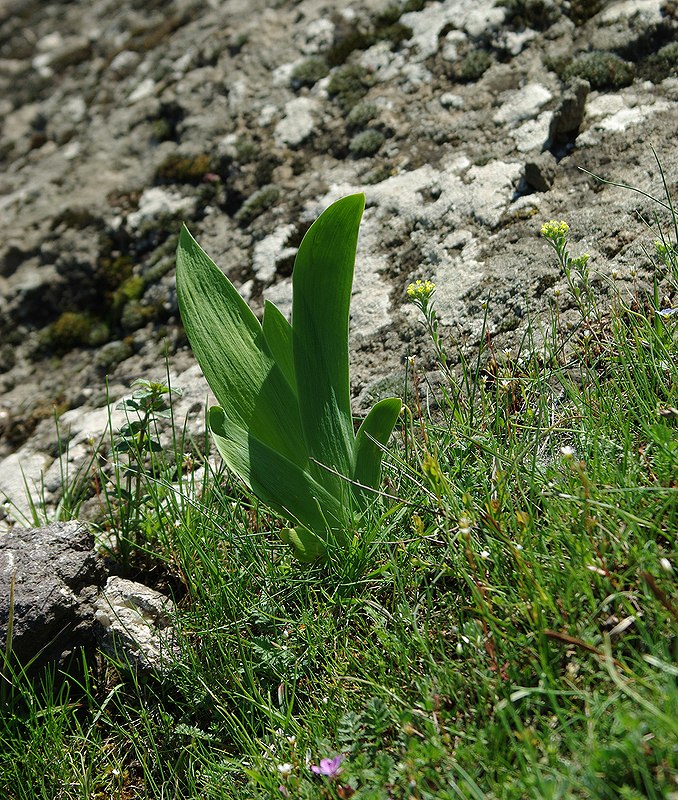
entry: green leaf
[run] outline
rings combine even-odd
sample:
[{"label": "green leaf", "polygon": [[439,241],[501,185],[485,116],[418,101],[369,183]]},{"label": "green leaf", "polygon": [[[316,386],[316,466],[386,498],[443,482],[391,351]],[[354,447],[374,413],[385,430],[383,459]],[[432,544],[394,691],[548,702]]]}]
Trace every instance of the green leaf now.
[{"label": "green leaf", "polygon": [[[303,430],[309,455],[314,460],[348,477],[353,473],[353,429],[350,403],[348,341],[349,309],[359,226],[365,202],[363,194],[344,197],[332,205],[316,220],[304,237],[296,258],[292,277],[293,287],[292,321],[294,365]],[[322,479],[324,485],[332,485],[337,496],[343,491],[338,477],[325,470]]]},{"label": "green leaf", "polygon": [[[261,325],[233,285],[196,242],[184,226],[181,232],[177,256],[177,290],[180,312],[193,352],[229,423],[251,433],[253,437],[299,466],[306,467],[308,460],[297,400],[291,387],[266,346]],[[227,461],[228,466],[237,472],[236,468]]]},{"label": "green leaf", "polygon": [[264,312],[262,326],[266,343],[273,358],[296,394],[296,381],[294,371],[294,366],[292,346],[292,329],[290,324],[277,307],[266,299],[264,306]]},{"label": "green leaf", "polygon": [[320,540],[342,541],[346,536],[346,521],[344,508],[337,498],[331,494],[308,473],[244,429],[230,423],[223,409],[213,406],[208,413],[208,421],[218,450],[228,465],[259,498],[285,517],[295,519],[303,525],[313,530]]},{"label": "green leaf", "polygon": [[[354,480],[362,485],[377,489],[380,483],[383,450],[386,446],[399,416],[402,405],[401,399],[395,398],[388,398],[377,403],[371,410],[360,426],[355,441],[355,465]],[[363,500],[369,502],[370,493],[363,491]]]}]

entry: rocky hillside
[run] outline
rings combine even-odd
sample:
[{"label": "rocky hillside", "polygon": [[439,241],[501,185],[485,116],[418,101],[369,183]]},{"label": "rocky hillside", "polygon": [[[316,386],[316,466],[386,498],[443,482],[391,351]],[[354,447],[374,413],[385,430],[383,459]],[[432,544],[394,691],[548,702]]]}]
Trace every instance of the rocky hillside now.
[{"label": "rocky hillside", "polygon": [[[31,485],[45,473],[45,499],[59,496],[59,453],[70,437],[72,462],[84,458],[86,438],[106,428],[106,376],[112,400],[126,392],[137,377],[163,378],[165,353],[178,382],[189,388],[181,409],[200,417],[205,391],[178,321],[173,255],[182,219],[257,310],[266,296],[287,312],[294,251],[310,223],[329,202],[348,192],[364,190],[368,205],[361,233],[352,320],[353,389],[357,409],[402,383],[405,355],[417,355],[424,370],[432,353],[414,313],[405,303],[405,287],[415,278],[431,278],[438,284],[437,307],[450,333],[469,351],[478,346],[486,310],[488,330],[499,347],[517,346],[528,315],[556,302],[565,316],[569,301],[556,265],[538,233],[542,220],[567,218],[576,252],[587,251],[601,293],[610,277],[632,291],[649,275],[652,235],[645,223],[657,209],[646,197],[595,181],[579,167],[658,196],[663,192],[653,146],[675,191],[678,78],[678,10],[674,0],[390,0],[366,0],[337,4],[316,0],[74,0],[0,0],[0,489],[25,511],[24,479]],[[1,526],[21,517],[16,507],[7,506]],[[53,414],[61,415],[61,442],[56,446]]]}]

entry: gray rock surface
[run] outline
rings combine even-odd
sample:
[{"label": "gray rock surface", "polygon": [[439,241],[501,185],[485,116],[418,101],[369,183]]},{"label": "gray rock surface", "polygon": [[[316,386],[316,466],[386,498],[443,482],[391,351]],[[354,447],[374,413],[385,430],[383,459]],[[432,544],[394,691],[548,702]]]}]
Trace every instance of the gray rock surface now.
[{"label": "gray rock surface", "polygon": [[139,671],[161,671],[171,666],[178,654],[174,641],[175,632],[172,624],[173,602],[158,592],[140,583],[116,576],[111,576],[96,603],[95,617],[98,627],[98,637],[103,650],[125,665]]},{"label": "gray rock surface", "polygon": [[81,647],[91,651],[95,644],[94,616],[96,597],[106,578],[102,560],[93,550],[93,537],[86,526],[77,522],[53,523],[43,528],[24,529],[18,528],[0,535],[0,644],[4,650],[8,632],[10,589],[14,579],[12,652],[20,664],[37,666],[52,663],[65,666],[76,649]]},{"label": "gray rock surface", "polygon": [[[90,443],[107,425],[106,403],[127,394],[135,377],[163,379],[165,352],[178,385],[187,384],[190,398],[182,408],[198,436],[207,391],[180,328],[174,281],[174,249],[182,218],[259,313],[267,297],[288,313],[292,256],[307,226],[328,203],[347,192],[365,191],[368,202],[359,244],[351,330],[352,388],[356,411],[403,384],[405,354],[415,356],[422,372],[433,367],[423,327],[405,300],[406,285],[417,277],[436,280],[441,329],[472,352],[483,334],[484,301],[489,298],[487,328],[496,348],[513,347],[523,338],[527,316],[555,304],[566,314],[568,301],[557,266],[537,232],[543,220],[567,219],[574,253],[587,252],[601,292],[613,270],[621,290],[635,291],[652,280],[646,251],[652,236],[643,223],[656,209],[648,198],[593,181],[580,167],[660,197],[663,185],[650,145],[656,149],[672,187],[678,172],[678,69],[672,47],[678,28],[676,4],[667,0],[610,0],[600,3],[509,3],[486,0],[363,0],[329,7],[320,0],[270,3],[266,0],[148,0],[49,2],[6,0],[0,3],[0,220],[5,237],[0,244],[0,504],[0,528],[23,523],[30,509],[26,488],[51,511],[59,500],[60,453],[73,473],[93,456]],[[365,132],[380,146],[374,152],[354,147]],[[61,417],[61,442],[57,445],[53,415]]]}]

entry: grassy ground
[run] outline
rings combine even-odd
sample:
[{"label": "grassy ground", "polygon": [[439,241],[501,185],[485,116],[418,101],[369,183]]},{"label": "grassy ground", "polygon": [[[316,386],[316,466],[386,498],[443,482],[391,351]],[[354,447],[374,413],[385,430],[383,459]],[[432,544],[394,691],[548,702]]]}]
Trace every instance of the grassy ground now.
[{"label": "grassy ground", "polygon": [[[129,417],[140,423],[113,437],[111,458],[95,482],[107,512],[101,526],[115,533],[122,562],[162,564],[178,590],[177,628],[180,656],[163,674],[138,678],[109,658],[88,667],[83,684],[44,685],[36,692],[19,674],[3,682],[0,719],[0,788],[8,798],[412,798],[678,798],[678,688],[677,495],[678,317],[662,309],[664,295],[677,305],[678,251],[668,240],[658,247],[655,293],[612,288],[604,303],[592,291],[585,259],[569,257],[564,229],[551,226],[545,232],[563,268],[569,325],[554,311],[541,328],[535,319],[517,352],[494,352],[490,336],[478,359],[463,365],[462,378],[450,376],[431,296],[418,296],[443,381],[429,393],[415,363],[409,365],[410,401],[386,465],[383,498],[375,503],[351,552],[336,552],[327,565],[300,566],[273,532],[280,525],[203,458],[205,443],[187,443],[175,424],[173,444],[157,452],[152,443],[162,395],[156,386],[143,387]],[[64,510],[76,513],[81,498],[75,481],[65,495]],[[185,493],[173,491],[180,474]]]}]

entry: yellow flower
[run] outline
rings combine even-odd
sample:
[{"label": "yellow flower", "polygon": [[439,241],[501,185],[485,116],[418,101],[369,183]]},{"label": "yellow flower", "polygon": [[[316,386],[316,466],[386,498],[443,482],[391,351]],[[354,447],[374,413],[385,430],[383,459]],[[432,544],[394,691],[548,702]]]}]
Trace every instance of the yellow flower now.
[{"label": "yellow flower", "polygon": [[568,224],[564,221],[558,222],[552,219],[551,221],[544,223],[541,228],[541,234],[545,237],[550,239],[561,238],[565,236],[569,230]]},{"label": "yellow flower", "polygon": [[435,283],[429,280],[418,280],[414,283],[411,283],[407,288],[407,295],[412,300],[426,301],[432,296],[436,288]]}]

